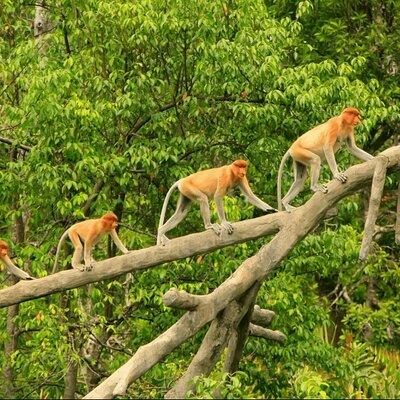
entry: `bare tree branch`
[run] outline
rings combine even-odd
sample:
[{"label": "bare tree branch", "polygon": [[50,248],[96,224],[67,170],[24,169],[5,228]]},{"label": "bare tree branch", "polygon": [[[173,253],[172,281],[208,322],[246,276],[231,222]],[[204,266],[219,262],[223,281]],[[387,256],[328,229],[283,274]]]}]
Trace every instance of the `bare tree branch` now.
[{"label": "bare tree branch", "polygon": [[219,359],[224,349],[227,345],[230,337],[232,328],[238,325],[252,302],[258,291],[258,285],[254,285],[243,297],[239,302],[235,300],[228,304],[224,311],[214,319],[197,353],[194,357],[187,370],[175,384],[173,388],[164,397],[168,399],[177,399],[184,398],[186,393],[194,388],[193,378],[203,374],[209,374]]},{"label": "bare tree branch", "polygon": [[284,213],[279,213],[234,223],[235,231],[232,235],[224,234],[220,237],[210,231],[206,231],[171,240],[167,246],[154,246],[130,252],[125,255],[119,256],[95,263],[91,271],[83,272],[73,269],[59,272],[55,274],[31,281],[37,283],[36,285],[27,285],[28,281],[21,281],[11,287],[0,290],[0,308],[59,292],[78,287],[91,283],[108,279],[136,270],[144,269],[167,262],[210,252],[231,245],[258,238],[277,232],[287,217]]},{"label": "bare tree branch", "polygon": [[270,310],[265,309],[261,309],[259,305],[255,305],[252,316],[251,315],[251,320],[254,324],[259,325],[265,327],[269,326],[272,320],[275,316],[275,312]]},{"label": "bare tree branch", "polygon": [[249,333],[250,335],[258,337],[262,337],[268,340],[283,342],[286,340],[286,335],[279,331],[270,330],[270,329],[259,326],[254,324],[250,324],[249,329]]},{"label": "bare tree branch", "polygon": [[[349,168],[346,173],[348,180],[346,184],[335,181],[328,183],[328,194],[317,193],[303,206],[297,209],[290,214],[281,213],[271,216],[280,219],[281,228],[278,234],[267,244],[263,246],[257,254],[243,262],[239,268],[224,282],[210,294],[197,297],[198,304],[193,311],[189,311],[177,322],[157,338],[151,342],[139,348],[135,355],[96,388],[88,394],[85,398],[111,398],[118,395],[125,395],[128,387],[148,370],[167,355],[171,353],[174,349],[197,332],[206,324],[211,321],[234,300],[240,297],[256,283],[264,280],[300,240],[304,238],[324,217],[327,211],[340,199],[363,187],[371,181],[378,160],[371,161]],[[394,147],[381,154],[388,159],[388,169],[399,168],[400,148]],[[179,240],[185,248],[187,237]],[[268,336],[271,332],[263,330],[263,337]],[[282,339],[281,334],[276,337]],[[189,298],[185,293],[183,297]]]},{"label": "bare tree branch", "polygon": [[375,229],[375,223],[377,218],[383,190],[386,175],[386,171],[387,165],[389,161],[387,157],[380,156],[375,159],[376,165],[374,171],[370,198],[367,218],[365,224],[364,230],[364,234],[360,251],[359,256],[360,260],[364,260],[367,258],[374,233]]}]

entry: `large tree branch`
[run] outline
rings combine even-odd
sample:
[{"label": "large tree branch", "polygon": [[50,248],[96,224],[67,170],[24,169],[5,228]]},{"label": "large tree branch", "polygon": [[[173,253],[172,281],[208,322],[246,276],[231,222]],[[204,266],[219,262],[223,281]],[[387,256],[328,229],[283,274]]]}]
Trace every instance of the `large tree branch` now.
[{"label": "large tree branch", "polygon": [[374,172],[372,183],[371,193],[370,198],[367,218],[365,224],[364,230],[364,234],[359,255],[360,260],[365,260],[369,253],[370,247],[373,237],[375,230],[375,223],[378,216],[379,207],[381,202],[382,195],[386,174],[387,163],[388,161],[386,157],[376,157],[376,166]]},{"label": "large tree branch", "polygon": [[260,285],[254,285],[239,301],[235,300],[228,304],[224,311],[213,320],[207,333],[204,338],[200,347],[186,371],[165,396],[168,399],[177,399],[184,398],[186,393],[190,390],[194,388],[193,378],[200,375],[206,375],[210,373],[220,357],[222,352],[228,344],[232,329],[238,325],[257,294]]},{"label": "large tree branch", "polygon": [[[32,281],[21,281],[12,287],[0,290],[0,307],[4,307],[51,294],[82,286],[87,284],[112,278],[137,270],[144,269],[167,262],[210,252],[231,245],[258,238],[277,232],[287,217],[284,213],[280,213],[234,223],[235,231],[232,235],[224,234],[220,237],[216,236],[214,232],[206,231],[189,235],[171,240],[167,246],[154,246],[130,252],[125,255],[119,256],[95,263],[92,271],[82,272],[73,269],[61,272]],[[32,282],[36,285],[28,285]]]},{"label": "large tree branch", "polygon": [[[214,319],[232,301],[241,296],[257,282],[264,280],[273,269],[277,267],[282,260],[300,240],[304,238],[321,220],[329,209],[342,198],[363,187],[371,181],[377,161],[372,160],[366,163],[352,167],[345,172],[348,178],[346,185],[336,181],[329,182],[327,194],[317,193],[303,206],[292,212],[289,218],[283,219],[285,224],[274,238],[267,244],[263,246],[257,254],[243,262],[239,268],[224,282],[210,294],[196,297],[195,303],[190,304],[190,308],[195,307],[194,311],[189,311],[178,321],[160,336],[151,342],[139,348],[135,355],[95,389],[88,394],[85,398],[109,398],[118,395],[125,395],[130,384],[170,353],[178,346],[197,332],[206,324]],[[384,151],[384,155],[388,157],[388,168],[399,168],[400,154],[399,146]],[[188,295],[181,293],[185,298],[182,304],[187,304]],[[280,218],[281,212],[276,216]]]},{"label": "large tree branch", "polygon": [[[300,240],[310,230],[314,228],[329,209],[339,200],[363,187],[371,181],[376,162],[372,159],[371,161],[351,167],[346,172],[349,177],[346,185],[333,180],[328,184],[329,194],[316,193],[306,204],[290,214],[282,212],[236,223],[233,235],[224,234],[219,238],[211,230],[174,239],[165,247],[157,246],[142,249],[96,263],[92,271],[88,272],[82,272],[74,270],[63,271],[53,275],[31,281],[21,281],[12,287],[0,290],[0,307],[4,307],[51,294],[78,287],[94,282],[113,278],[125,273],[147,268],[167,262],[213,251],[226,246],[258,238],[277,232],[281,227],[285,226],[283,237],[278,237],[284,242],[293,235],[298,238],[294,243]],[[388,168],[398,168],[400,164],[400,146],[396,146],[387,150],[382,154],[388,157]],[[283,242],[268,256],[281,258],[285,256]],[[285,251],[290,252],[291,247]]]}]

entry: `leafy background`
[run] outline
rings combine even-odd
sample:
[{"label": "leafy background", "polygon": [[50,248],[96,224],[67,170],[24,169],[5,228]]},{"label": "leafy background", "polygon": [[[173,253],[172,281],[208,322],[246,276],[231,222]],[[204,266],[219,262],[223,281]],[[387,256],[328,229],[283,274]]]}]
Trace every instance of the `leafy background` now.
[{"label": "leafy background", "polygon": [[[0,15],[0,135],[33,148],[16,156],[5,143],[0,143],[0,237],[12,240],[17,225],[24,227],[24,237],[12,246],[20,264],[38,278],[51,272],[56,244],[64,228],[84,217],[84,205],[100,184],[99,196],[85,216],[95,217],[110,209],[117,213],[127,227],[120,228],[120,236],[129,249],[153,245],[163,198],[172,182],[200,169],[226,164],[239,157],[251,161],[250,180],[255,193],[270,204],[276,205],[276,175],[280,159],[296,136],[338,113],[347,105],[360,108],[365,122],[357,130],[357,143],[372,154],[398,143],[399,111],[400,4],[397,0],[338,1],[330,0],[220,0],[136,0],[57,0],[47,2],[51,28],[39,50],[33,34],[34,4],[21,0],[2,0]],[[250,337],[238,373],[228,377],[217,370],[210,377],[197,379],[197,397],[210,398],[216,386],[223,382],[222,397],[320,397],[400,397],[400,345],[399,249],[390,230],[379,235],[373,256],[362,266],[357,259],[364,219],[365,192],[340,201],[338,217],[326,221],[293,250],[281,267],[263,284],[257,303],[278,313],[273,325],[289,337],[283,346]],[[72,365],[78,370],[77,396],[83,396],[97,381],[119,367],[137,348],[159,335],[177,319],[181,312],[163,307],[160,296],[173,285],[195,293],[208,293],[226,279],[242,261],[256,253],[264,239],[136,273],[131,284],[124,277],[22,304],[14,319],[19,335],[11,357],[4,351],[0,356],[4,371],[7,362],[12,362],[12,380],[0,380],[0,396],[57,398],[63,395],[65,373]],[[162,397],[176,378],[181,375],[202,339],[203,331],[129,388],[131,397]],[[398,176],[388,176],[379,224],[393,226]],[[225,199],[228,218],[235,221],[261,215],[237,196]],[[194,206],[185,221],[169,234],[175,237],[203,229],[198,209]],[[0,341],[5,345],[9,340],[6,332],[7,310],[0,310]],[[96,258],[110,257],[116,252],[108,242],[96,248]],[[355,160],[344,151],[337,156],[343,170]],[[103,344],[88,350],[87,340],[90,334]],[[311,195],[307,189],[295,201],[302,205]],[[290,186],[291,172],[286,169],[284,190]],[[350,302],[336,295],[345,286]],[[331,179],[326,166],[320,179]],[[65,257],[61,265],[66,269],[70,260]]]}]

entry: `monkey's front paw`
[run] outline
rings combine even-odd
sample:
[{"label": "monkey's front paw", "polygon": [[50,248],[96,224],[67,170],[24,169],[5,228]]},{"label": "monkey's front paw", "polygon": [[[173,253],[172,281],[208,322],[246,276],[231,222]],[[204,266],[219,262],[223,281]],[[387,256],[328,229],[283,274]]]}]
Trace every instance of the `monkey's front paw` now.
[{"label": "monkey's front paw", "polygon": [[311,189],[315,192],[322,192],[324,194],[328,193],[328,190],[327,185],[323,184],[321,184]]},{"label": "monkey's front paw", "polygon": [[86,264],[84,267],[83,271],[91,271],[93,268],[93,263],[89,263],[91,264]]},{"label": "monkey's front paw", "polygon": [[334,175],[334,179],[336,179],[343,183],[345,183],[347,181],[347,177],[344,173],[340,172]]},{"label": "monkey's front paw", "polygon": [[222,229],[220,225],[216,223],[213,223],[206,227],[206,229],[211,229],[219,236],[221,235],[222,231]]},{"label": "monkey's front paw", "polygon": [[234,230],[233,226],[230,222],[226,221],[223,221],[221,224],[224,229],[229,233],[227,234],[232,234]]}]

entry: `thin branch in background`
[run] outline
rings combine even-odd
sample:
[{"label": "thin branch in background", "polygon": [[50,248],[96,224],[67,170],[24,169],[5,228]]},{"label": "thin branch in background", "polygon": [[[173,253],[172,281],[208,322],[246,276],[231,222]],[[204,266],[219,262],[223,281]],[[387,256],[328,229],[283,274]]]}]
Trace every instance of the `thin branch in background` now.
[{"label": "thin branch in background", "polygon": [[0,142],[2,142],[10,145],[21,149],[25,151],[30,151],[32,148],[28,146],[21,144],[19,144],[15,143],[15,140],[0,136]]},{"label": "thin branch in background", "polygon": [[152,233],[139,230],[128,225],[123,223],[119,223],[118,225],[123,227],[136,233],[148,236],[154,238],[158,237],[156,235]]}]

